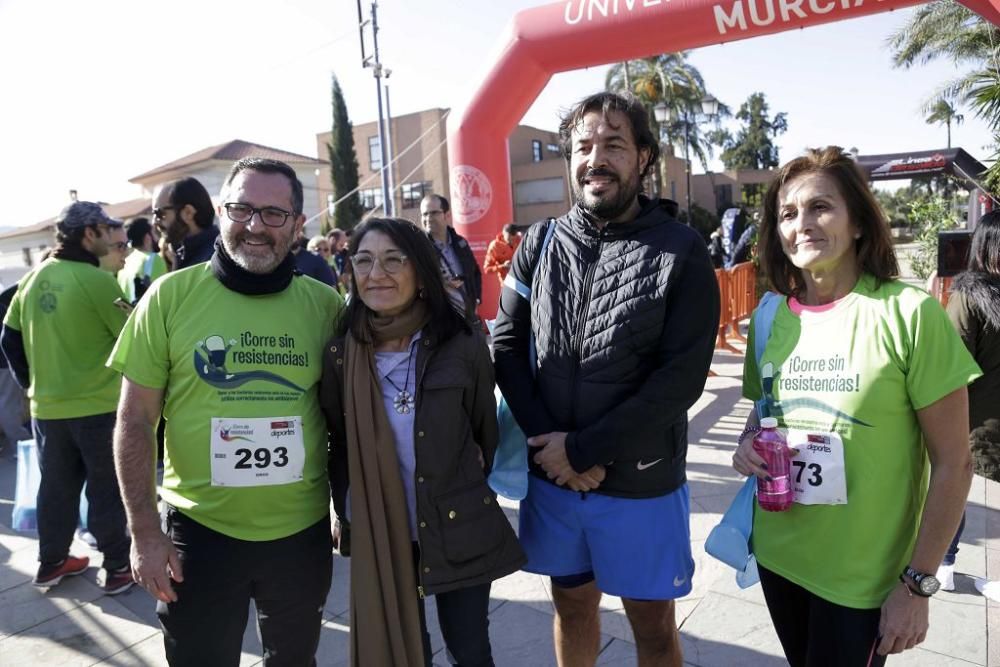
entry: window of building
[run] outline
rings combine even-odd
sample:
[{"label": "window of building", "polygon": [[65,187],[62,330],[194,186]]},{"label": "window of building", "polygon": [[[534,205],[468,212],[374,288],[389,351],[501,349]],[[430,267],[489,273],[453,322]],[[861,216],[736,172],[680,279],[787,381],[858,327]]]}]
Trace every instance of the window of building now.
[{"label": "window of building", "polygon": [[358,192],[362,207],[366,210],[374,209],[383,205],[382,188],[375,188],[371,189],[363,189]]},{"label": "window of building", "polygon": [[549,143],[546,147],[548,152],[558,154],[562,152],[558,144]]},{"label": "window of building", "polygon": [[713,191],[715,191],[716,209],[720,212],[733,206],[732,184],[716,185]]},{"label": "window of building", "polygon": [[543,157],[542,148],[542,142],[538,140],[532,140],[531,144],[532,146],[532,162],[538,162],[542,161]]},{"label": "window of building", "polygon": [[670,199],[676,201],[677,201],[676,186],[676,181],[672,180],[670,182]]},{"label": "window of building", "polygon": [[432,193],[432,183],[429,181],[410,183],[401,185],[402,205],[403,209],[412,208],[418,208],[421,201],[425,195]]},{"label": "window of building", "polygon": [[562,203],[565,199],[565,184],[562,178],[548,178],[523,181],[515,183],[515,204],[519,206],[546,203]]},{"label": "window of building", "polygon": [[382,169],[380,138],[376,135],[368,138],[370,169],[372,171],[376,171]]}]

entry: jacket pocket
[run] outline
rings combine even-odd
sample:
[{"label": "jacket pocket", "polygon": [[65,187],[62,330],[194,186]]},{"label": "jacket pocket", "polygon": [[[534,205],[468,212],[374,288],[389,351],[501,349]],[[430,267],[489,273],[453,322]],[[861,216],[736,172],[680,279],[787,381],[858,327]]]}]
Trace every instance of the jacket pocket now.
[{"label": "jacket pocket", "polygon": [[501,545],[504,536],[502,524],[506,519],[497,504],[496,498],[484,480],[438,496],[435,500],[436,509],[441,527],[443,552],[446,560],[453,564],[461,564],[486,555]]}]

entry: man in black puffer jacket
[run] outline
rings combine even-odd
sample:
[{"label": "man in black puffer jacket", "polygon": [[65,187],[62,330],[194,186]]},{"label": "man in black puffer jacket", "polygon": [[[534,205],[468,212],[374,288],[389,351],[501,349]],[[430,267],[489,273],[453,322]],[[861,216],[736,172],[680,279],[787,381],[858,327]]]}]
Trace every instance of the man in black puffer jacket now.
[{"label": "man in black puffer jacket", "polygon": [[[599,603],[602,592],[621,596],[636,638],[640,664],[681,664],[681,648],[674,618],[674,599],[689,594],[694,566],[690,550],[689,495],[686,483],[687,411],[701,394],[710,365],[719,318],[719,292],[705,244],[696,232],[674,220],[678,205],[668,200],[653,201],[639,194],[643,178],[657,162],[659,147],[642,106],[632,98],[601,92],[580,102],[562,121],[559,134],[570,168],[576,204],[564,217],[531,227],[516,254],[502,294],[494,335],[497,381],[532,449],[529,494],[521,506],[521,540],[529,559],[526,570],[551,576],[556,610],[555,649],[560,665],[594,664],[599,646]],[[530,368],[529,349],[532,335],[537,345],[537,370]]]}]

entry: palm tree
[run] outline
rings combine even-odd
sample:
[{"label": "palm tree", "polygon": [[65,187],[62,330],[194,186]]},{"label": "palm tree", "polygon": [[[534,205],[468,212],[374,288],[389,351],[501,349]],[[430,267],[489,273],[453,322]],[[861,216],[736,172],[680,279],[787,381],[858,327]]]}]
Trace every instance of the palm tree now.
[{"label": "palm tree", "polygon": [[[995,159],[1000,156],[1000,80],[1000,29],[977,14],[952,0],[943,0],[918,7],[907,23],[887,40],[895,66],[905,68],[943,58],[966,72],[944,83],[931,96],[925,108],[930,115],[927,122],[947,122],[948,112],[942,107],[943,117],[931,120],[936,114],[938,100],[949,100],[966,103],[990,126],[994,136]],[[1000,159],[989,168],[987,175],[987,186],[1000,192]]]},{"label": "palm tree", "polygon": [[[698,69],[687,61],[688,52],[674,52],[616,64],[610,67],[606,75],[606,90],[620,92],[627,91],[635,95],[648,110],[651,128],[659,125],[654,116],[653,107],[662,102],[667,104],[672,120],[660,126],[662,142],[670,147],[671,154],[675,146],[682,146],[686,141],[691,154],[706,168],[712,151],[696,119],[701,111],[701,101],[708,95],[703,78]],[[728,109],[720,103],[717,118],[728,113]],[[660,173],[653,173],[658,191],[661,182]]]},{"label": "palm tree", "polygon": [[951,149],[951,129],[952,123],[959,126],[964,120],[964,115],[959,113],[956,107],[947,100],[943,98],[938,98],[934,103],[924,109],[928,115],[924,121],[928,124],[945,124],[947,129],[947,148]]}]

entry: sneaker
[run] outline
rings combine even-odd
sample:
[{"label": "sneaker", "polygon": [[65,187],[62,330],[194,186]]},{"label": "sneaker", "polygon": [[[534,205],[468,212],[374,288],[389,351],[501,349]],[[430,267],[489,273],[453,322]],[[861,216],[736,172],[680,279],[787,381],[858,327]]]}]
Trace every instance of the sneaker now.
[{"label": "sneaker", "polygon": [[940,583],[940,590],[945,591],[955,591],[954,574],[955,570],[954,565],[941,564],[937,570],[936,577]]},{"label": "sneaker", "polygon": [[135,583],[132,574],[130,566],[126,565],[121,568],[111,571],[102,569],[103,581],[97,581],[106,595],[116,595],[125,591],[132,587]]},{"label": "sneaker", "polygon": [[52,565],[40,564],[39,568],[33,580],[33,585],[43,588],[49,588],[55,586],[60,583],[63,577],[79,575],[85,571],[89,565],[89,557],[79,557],[69,556],[58,564]]}]

